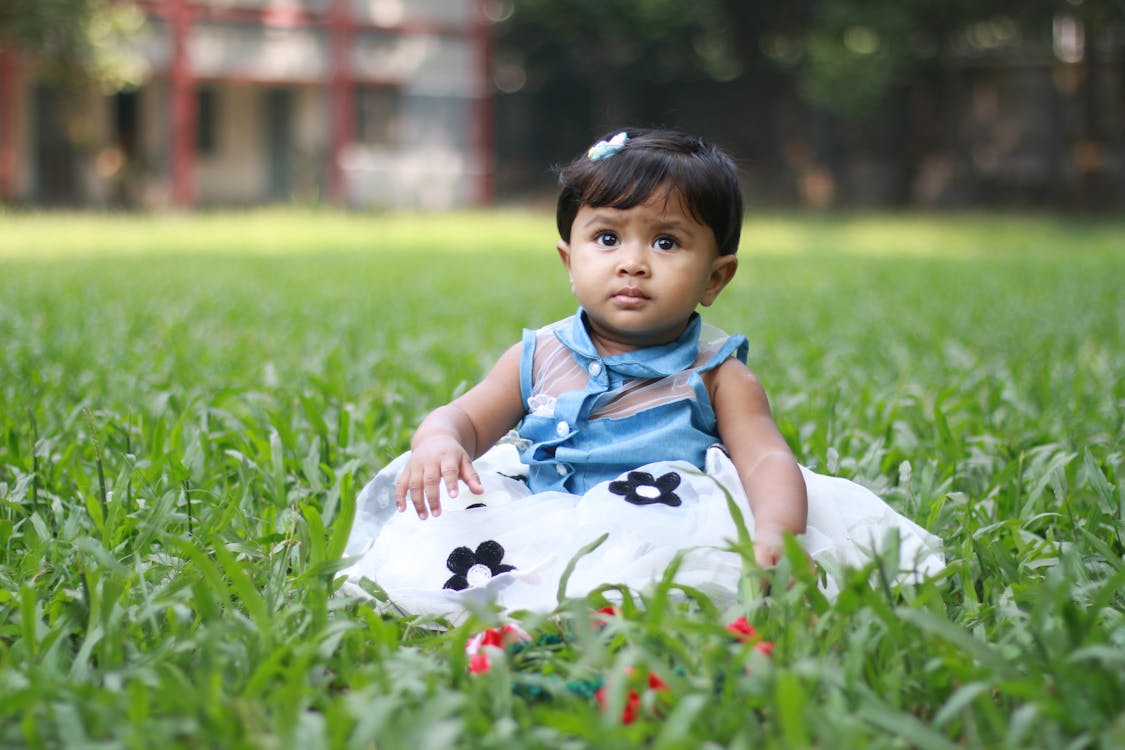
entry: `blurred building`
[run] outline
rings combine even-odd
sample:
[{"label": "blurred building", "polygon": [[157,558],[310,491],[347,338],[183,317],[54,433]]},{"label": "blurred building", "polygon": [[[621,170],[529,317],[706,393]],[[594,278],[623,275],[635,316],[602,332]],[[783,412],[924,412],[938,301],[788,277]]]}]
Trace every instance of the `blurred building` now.
[{"label": "blurred building", "polygon": [[491,196],[489,37],[479,0],[140,0],[149,23],[136,42],[151,71],[146,83],[136,90],[107,96],[95,91],[66,90],[39,83],[13,53],[0,50],[0,200],[46,204],[164,206],[248,205],[285,201],[327,201],[354,206],[440,208],[486,202]]}]

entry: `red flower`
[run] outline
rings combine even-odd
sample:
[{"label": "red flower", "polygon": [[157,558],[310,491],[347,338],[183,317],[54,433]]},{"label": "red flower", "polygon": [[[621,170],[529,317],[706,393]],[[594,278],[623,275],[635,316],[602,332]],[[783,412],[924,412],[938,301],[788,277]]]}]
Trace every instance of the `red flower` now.
[{"label": "red flower", "polygon": [[491,664],[485,651],[481,650],[470,657],[468,668],[469,672],[473,674],[480,674],[488,672],[491,668]]},{"label": "red flower", "polygon": [[483,647],[492,647],[502,649],[517,642],[530,640],[530,636],[515,624],[506,624],[498,628],[489,628],[471,637],[466,644],[466,652],[471,655],[476,653]]},{"label": "red flower", "polygon": [[763,640],[761,636],[745,617],[741,616],[725,627],[741,644],[752,644],[753,649],[767,658],[771,657],[776,645],[771,641]]},{"label": "red flower", "polygon": [[[641,697],[637,690],[630,688],[627,693],[621,717],[622,724],[630,724],[638,718],[641,706]],[[668,690],[667,684],[654,672],[648,672],[646,691],[660,692]],[[606,692],[607,688],[603,686],[595,694],[595,698],[600,710],[604,711],[606,707]],[[634,672],[633,668],[626,668],[626,674],[631,676]]]},{"label": "red flower", "polygon": [[760,638],[759,634],[743,615],[726,626],[726,630],[734,635],[737,640],[742,643],[747,643],[755,641]]},{"label": "red flower", "polygon": [[631,689],[628,693],[626,703],[623,710],[622,717],[623,724],[630,724],[636,719],[639,712],[641,699],[637,692]]},{"label": "red flower", "polygon": [[470,656],[469,669],[470,673],[479,674],[491,670],[491,662],[486,652],[493,649],[498,653],[502,654],[504,648],[517,642],[530,640],[530,636],[515,624],[506,624],[498,628],[489,628],[471,637],[467,642],[465,647],[466,653]]},{"label": "red flower", "polygon": [[489,628],[482,632],[480,640],[476,643],[478,647],[489,646],[500,648],[504,647],[503,646],[502,636],[499,630]]},{"label": "red flower", "polygon": [[620,611],[617,607],[611,606],[605,606],[597,610],[594,614],[594,625],[599,629],[603,628],[610,622],[610,618],[614,618],[620,616]]},{"label": "red flower", "polygon": [[[630,724],[635,721],[638,715],[640,707],[640,697],[636,690],[629,689],[627,695],[621,718],[623,724]],[[604,711],[606,708],[606,688],[602,687],[596,692],[595,697],[600,710]]]}]

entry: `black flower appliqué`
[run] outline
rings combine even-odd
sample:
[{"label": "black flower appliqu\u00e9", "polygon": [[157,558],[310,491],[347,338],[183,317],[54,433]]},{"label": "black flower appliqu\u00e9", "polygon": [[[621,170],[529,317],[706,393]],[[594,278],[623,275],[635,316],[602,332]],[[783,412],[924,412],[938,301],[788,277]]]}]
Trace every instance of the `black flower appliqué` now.
[{"label": "black flower appliqu\u00e9", "polygon": [[454,574],[444,583],[443,588],[459,591],[471,586],[475,587],[484,585],[495,575],[513,570],[515,566],[502,563],[505,552],[500,544],[492,540],[486,540],[476,547],[475,552],[466,546],[458,547],[452,551],[447,559],[446,566]]},{"label": "black flower appliqu\u00e9", "polygon": [[646,472],[634,471],[629,473],[627,480],[612,481],[609,485],[610,492],[623,496],[626,501],[638,505],[661,503],[674,507],[681,505],[681,499],[673,492],[681,483],[681,476],[674,472],[666,473],[657,478]]}]

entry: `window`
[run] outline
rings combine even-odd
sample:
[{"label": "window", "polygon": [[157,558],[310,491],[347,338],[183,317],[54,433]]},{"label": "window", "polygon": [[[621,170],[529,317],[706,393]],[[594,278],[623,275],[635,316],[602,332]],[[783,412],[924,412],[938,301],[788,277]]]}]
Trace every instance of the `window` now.
[{"label": "window", "polygon": [[210,155],[215,153],[217,149],[217,118],[218,92],[210,88],[201,88],[197,92],[196,150],[199,155]]},{"label": "window", "polygon": [[130,91],[117,93],[114,97],[114,122],[116,133],[117,143],[124,157],[128,158],[136,156],[138,148],[138,122],[139,118],[138,109],[138,96],[136,92]]},{"label": "window", "polygon": [[355,97],[356,127],[354,136],[357,142],[372,146],[393,147],[396,143],[397,122],[399,115],[399,92],[396,88],[384,87],[361,86],[356,88]]}]

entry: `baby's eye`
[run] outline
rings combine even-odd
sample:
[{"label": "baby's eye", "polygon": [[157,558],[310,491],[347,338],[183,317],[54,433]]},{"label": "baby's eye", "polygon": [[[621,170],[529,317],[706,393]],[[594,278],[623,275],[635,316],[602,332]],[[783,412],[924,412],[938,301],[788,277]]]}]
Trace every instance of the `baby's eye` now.
[{"label": "baby's eye", "polygon": [[663,251],[670,251],[675,249],[680,245],[674,238],[667,236],[661,236],[656,239],[653,244],[653,248]]},{"label": "baby's eye", "polygon": [[618,238],[613,232],[603,231],[596,234],[594,238],[596,243],[604,247],[615,247],[618,243]]}]

